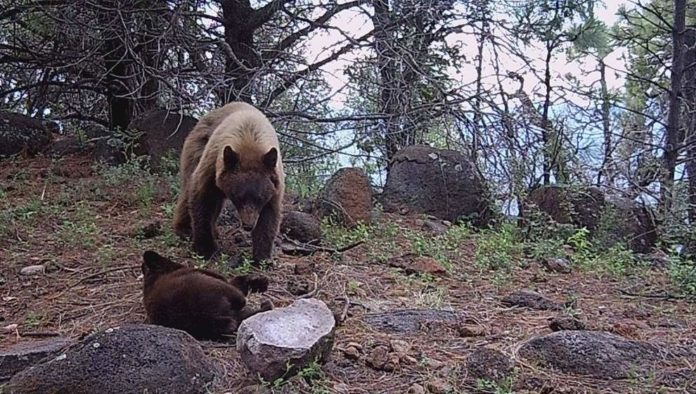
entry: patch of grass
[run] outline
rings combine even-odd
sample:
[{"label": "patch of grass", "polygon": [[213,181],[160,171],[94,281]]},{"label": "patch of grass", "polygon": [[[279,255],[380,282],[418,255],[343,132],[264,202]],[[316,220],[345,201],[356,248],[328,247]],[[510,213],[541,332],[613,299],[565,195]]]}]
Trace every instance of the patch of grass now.
[{"label": "patch of grass", "polygon": [[28,312],[25,318],[25,324],[27,328],[31,329],[35,329],[41,326],[45,318],[43,315],[33,312]]},{"label": "patch of grass", "polygon": [[476,379],[476,389],[484,393],[499,394],[509,394],[513,393],[514,378],[508,377],[498,382],[487,379]]},{"label": "patch of grass", "polygon": [[98,262],[100,266],[104,267],[108,267],[114,260],[116,256],[116,252],[112,245],[104,245],[100,246],[96,253],[97,262]]},{"label": "patch of grass", "polygon": [[179,237],[170,226],[164,226],[162,233],[158,238],[168,247],[177,247],[182,246],[184,242]]},{"label": "patch of grass", "polygon": [[583,271],[596,273],[600,275],[607,275],[611,277],[617,278],[625,276],[635,269],[642,268],[646,266],[638,264],[632,252],[626,248],[623,244],[618,243],[606,249],[599,249],[589,241],[589,232],[585,227],[576,231],[572,236],[568,238],[567,243],[575,250],[570,260]]},{"label": "patch of grass", "polygon": [[352,229],[348,229],[338,224],[336,224],[329,218],[324,218],[321,223],[321,228],[324,241],[333,247],[338,248],[360,241],[367,241],[371,234],[371,230],[370,226],[360,223]]},{"label": "patch of grass", "polygon": [[478,235],[476,245],[475,260],[475,264],[482,269],[491,270],[509,270],[515,265],[519,264],[523,247],[517,236],[518,231],[512,223],[503,223],[499,229],[484,231]]},{"label": "patch of grass", "polygon": [[692,261],[682,261],[676,258],[673,258],[670,264],[669,271],[669,275],[672,282],[681,294],[690,298],[696,298],[696,262]]},{"label": "patch of grass", "polygon": [[415,294],[415,304],[426,308],[437,309],[441,308],[445,304],[445,300],[447,297],[447,289],[439,286],[427,285],[422,290]]},{"label": "patch of grass", "polygon": [[156,194],[156,190],[154,180],[150,178],[146,178],[143,183],[139,185],[136,191],[137,198],[141,207],[141,208],[148,209],[152,206],[151,205],[154,200]]},{"label": "patch of grass", "polygon": [[566,243],[560,239],[544,239],[527,245],[530,247],[530,254],[533,259],[538,260],[544,260],[550,258],[555,258],[564,256],[565,254],[563,247]]},{"label": "patch of grass", "polygon": [[144,158],[135,158],[125,163],[118,166],[111,166],[100,163],[96,164],[96,171],[105,182],[106,186],[115,187],[125,184],[131,184],[135,181],[141,180],[145,177],[150,177],[151,175],[146,164]]},{"label": "patch of grass", "polygon": [[77,223],[67,220],[60,225],[59,235],[63,242],[68,245],[75,245],[86,248],[92,249],[96,240],[96,234],[98,233],[98,229],[94,223]]}]

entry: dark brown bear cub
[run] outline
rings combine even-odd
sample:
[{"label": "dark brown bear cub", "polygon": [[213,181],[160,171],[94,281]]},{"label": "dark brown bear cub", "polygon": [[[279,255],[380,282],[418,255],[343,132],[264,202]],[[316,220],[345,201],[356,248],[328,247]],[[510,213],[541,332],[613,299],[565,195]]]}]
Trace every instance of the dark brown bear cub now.
[{"label": "dark brown bear cub", "polygon": [[216,220],[220,213],[224,199],[229,199],[235,206],[245,229],[251,231],[253,261],[258,263],[271,257],[274,240],[279,230],[284,189],[284,172],[276,132],[267,118],[258,110],[249,104],[237,102],[228,104],[205,115],[187,137],[181,153],[180,174],[182,186],[175,211],[174,228],[180,237],[192,236],[194,251],[208,260],[216,253]]},{"label": "dark brown bear cub", "polygon": [[251,292],[265,292],[268,286],[268,278],[260,275],[251,275],[237,276],[228,282],[225,277],[210,271],[186,267],[152,251],[146,251],[143,255],[142,269],[144,277],[144,302],[148,323],[184,330],[197,339],[220,339],[235,332],[241,321],[254,314],[272,309],[270,302],[262,303],[260,310],[253,311],[246,307],[246,296]]}]

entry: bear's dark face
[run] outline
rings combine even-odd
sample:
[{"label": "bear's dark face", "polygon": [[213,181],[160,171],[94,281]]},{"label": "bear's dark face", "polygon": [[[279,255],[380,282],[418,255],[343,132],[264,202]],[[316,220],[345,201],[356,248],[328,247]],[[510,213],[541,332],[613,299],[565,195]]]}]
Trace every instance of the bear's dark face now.
[{"label": "bear's dark face", "polygon": [[162,256],[155,252],[149,250],[144,252],[143,257],[143,262],[141,268],[143,273],[145,292],[147,293],[157,279],[163,275],[176,271],[185,267],[184,265],[174,262],[167,258]]},{"label": "bear's dark face", "polygon": [[264,208],[278,193],[279,181],[276,169],[278,158],[278,151],[273,147],[261,158],[260,163],[246,163],[242,167],[239,155],[228,146],[223,151],[225,169],[221,172],[216,181],[217,186],[235,206],[237,210],[244,229],[250,231],[254,228],[261,212]]}]

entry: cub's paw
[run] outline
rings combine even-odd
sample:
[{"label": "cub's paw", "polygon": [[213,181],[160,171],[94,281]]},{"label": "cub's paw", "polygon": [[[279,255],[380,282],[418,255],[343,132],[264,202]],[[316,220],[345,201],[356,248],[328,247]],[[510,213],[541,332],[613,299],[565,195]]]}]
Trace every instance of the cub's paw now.
[{"label": "cub's paw", "polygon": [[257,274],[250,274],[246,276],[246,281],[248,288],[250,292],[262,293],[268,290],[269,282],[268,277],[263,275]]},{"label": "cub's paw", "polygon": [[274,306],[271,300],[266,298],[266,299],[263,300],[260,305],[260,312],[263,312],[271,310],[275,307]]}]

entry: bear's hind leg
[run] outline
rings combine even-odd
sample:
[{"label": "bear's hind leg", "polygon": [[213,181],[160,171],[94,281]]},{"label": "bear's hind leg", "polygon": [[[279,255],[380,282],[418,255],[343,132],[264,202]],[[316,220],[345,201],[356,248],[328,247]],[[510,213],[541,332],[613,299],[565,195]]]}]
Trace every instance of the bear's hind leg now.
[{"label": "bear's hind leg", "polygon": [[222,204],[223,196],[217,189],[203,188],[197,193],[192,194],[190,203],[191,211],[193,250],[207,260],[211,258],[217,250],[216,243],[214,237],[215,232],[214,228],[216,220],[215,213],[220,211],[218,206]]}]

